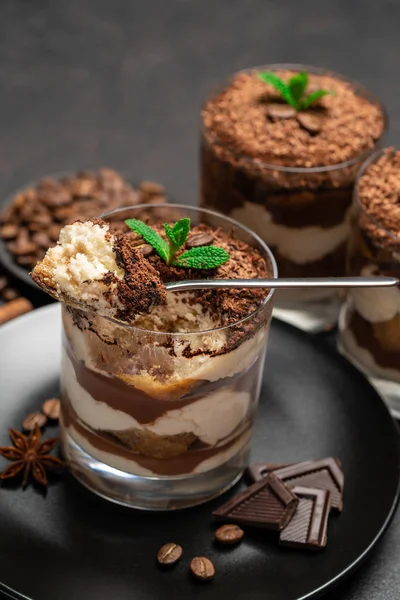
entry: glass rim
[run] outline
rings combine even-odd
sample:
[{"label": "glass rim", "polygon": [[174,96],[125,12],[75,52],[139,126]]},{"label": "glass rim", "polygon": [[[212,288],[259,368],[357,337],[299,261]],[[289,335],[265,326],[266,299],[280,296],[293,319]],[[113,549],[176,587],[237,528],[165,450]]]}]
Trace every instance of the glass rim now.
[{"label": "glass rim", "polygon": [[[275,164],[266,162],[260,159],[250,157],[228,150],[232,155],[243,159],[250,164],[261,166],[267,169],[286,173],[309,174],[331,172],[352,166],[358,162],[362,163],[375,151],[383,137],[387,133],[388,127],[388,113],[383,105],[364,85],[353,79],[335,71],[326,68],[298,63],[269,63],[271,64],[259,65],[239,70],[227,77],[222,84],[210,95],[202,103],[202,111],[210,98],[214,96],[216,91],[225,89],[225,83],[229,83],[236,76],[243,73],[251,73],[256,71],[265,70],[276,71],[281,70],[306,71],[318,75],[329,75],[337,79],[352,85],[354,88],[356,95],[362,95],[357,92],[362,91],[370,102],[378,106],[381,112],[383,119],[383,129],[381,135],[377,139],[373,148],[367,149],[356,156],[342,162],[329,165],[316,166],[312,167],[295,167]],[[208,135],[223,148],[227,148],[227,144],[205,127],[203,119],[201,117],[201,130]]]},{"label": "glass rim", "polygon": [[[100,214],[97,218],[105,220],[113,215],[130,210],[166,209],[173,208],[201,212],[225,220],[234,227],[241,229],[247,234],[251,236],[261,247],[268,257],[272,268],[272,278],[278,278],[278,270],[275,258],[269,246],[254,232],[249,228],[235,220],[216,211],[200,207],[186,205],[174,203],[170,204],[145,203],[141,204],[117,208]],[[238,320],[228,325],[224,325],[210,329],[206,329],[193,332],[164,332],[147,329],[133,325],[128,324],[111,317],[101,315],[101,317],[122,327],[134,331],[138,331],[152,335],[179,338],[190,336],[198,336],[226,330],[242,324],[254,317],[270,303],[275,292],[275,288],[270,288],[268,294],[254,311]]]},{"label": "glass rim", "polygon": [[357,175],[354,188],[353,197],[358,207],[367,219],[389,236],[400,243],[400,236],[395,234],[394,232],[390,230],[377,219],[369,213],[363,204],[360,197],[359,188],[360,180],[370,165],[378,161],[380,157],[384,155],[388,150],[391,151],[391,155],[398,151],[393,147],[388,147],[386,148],[380,149],[373,153],[362,165]]}]

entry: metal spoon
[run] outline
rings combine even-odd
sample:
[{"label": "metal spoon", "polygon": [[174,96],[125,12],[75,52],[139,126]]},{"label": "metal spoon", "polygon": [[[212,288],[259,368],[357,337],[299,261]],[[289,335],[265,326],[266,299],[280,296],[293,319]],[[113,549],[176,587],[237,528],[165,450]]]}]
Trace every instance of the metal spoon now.
[{"label": "metal spoon", "polygon": [[224,279],[194,280],[171,282],[166,284],[167,291],[188,291],[202,289],[241,288],[276,288],[289,289],[322,288],[358,288],[381,287],[391,287],[400,284],[399,279],[394,277],[382,276],[377,276],[373,277],[332,277],[310,278],[244,279]]}]

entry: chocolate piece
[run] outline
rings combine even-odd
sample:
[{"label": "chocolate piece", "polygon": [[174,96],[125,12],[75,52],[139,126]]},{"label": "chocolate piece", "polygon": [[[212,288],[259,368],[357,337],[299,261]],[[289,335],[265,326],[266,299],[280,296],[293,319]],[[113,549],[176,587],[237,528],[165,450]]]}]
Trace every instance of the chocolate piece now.
[{"label": "chocolate piece", "polygon": [[343,499],[344,475],[339,460],[329,457],[315,461],[307,461],[278,469],[274,470],[274,474],[292,488],[295,486],[305,486],[331,491],[331,507],[341,512],[343,508]]},{"label": "chocolate piece", "polygon": [[254,526],[267,529],[280,530],[286,526],[292,517],[298,504],[298,499],[288,487],[273,474],[270,474],[262,480],[253,484],[212,513],[219,519],[243,525]]},{"label": "chocolate piece", "polygon": [[327,526],[331,503],[330,491],[300,486],[296,486],[291,490],[299,497],[299,502],[293,517],[290,522],[280,533],[279,544],[281,545],[313,550],[318,550],[322,549],[326,546],[327,538]]}]

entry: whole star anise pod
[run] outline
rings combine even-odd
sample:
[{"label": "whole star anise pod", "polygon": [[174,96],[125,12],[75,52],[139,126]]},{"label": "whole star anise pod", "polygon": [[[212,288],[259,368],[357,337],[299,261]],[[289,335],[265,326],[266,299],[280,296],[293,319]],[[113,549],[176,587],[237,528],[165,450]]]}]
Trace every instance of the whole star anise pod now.
[{"label": "whole star anise pod", "polygon": [[39,484],[46,486],[48,482],[46,470],[57,470],[64,467],[64,462],[48,453],[58,444],[58,438],[49,438],[40,443],[41,435],[40,428],[36,425],[35,429],[27,436],[14,429],[9,430],[10,437],[14,446],[6,446],[0,447],[0,455],[14,462],[0,474],[0,479],[6,479],[14,477],[23,472],[22,487],[26,488],[30,475]]}]

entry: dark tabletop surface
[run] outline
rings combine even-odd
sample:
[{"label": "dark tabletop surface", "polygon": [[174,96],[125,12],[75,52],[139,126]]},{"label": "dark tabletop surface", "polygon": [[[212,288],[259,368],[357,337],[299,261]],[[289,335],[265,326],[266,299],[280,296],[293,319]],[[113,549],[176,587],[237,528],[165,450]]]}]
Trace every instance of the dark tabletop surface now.
[{"label": "dark tabletop surface", "polygon": [[[9,0],[1,0],[0,8],[0,193],[4,195],[24,183],[53,171],[107,165],[132,174],[135,179],[152,179],[164,183],[176,201],[192,204],[196,202],[198,174],[198,115],[202,100],[211,89],[230,73],[248,66],[274,62],[301,62],[330,68],[362,81],[385,105],[391,120],[387,143],[400,144],[400,82],[398,61],[400,4],[397,0],[200,0]],[[329,600],[397,600],[400,596],[400,516],[399,512],[390,529],[366,565],[347,581],[325,597]]]}]

